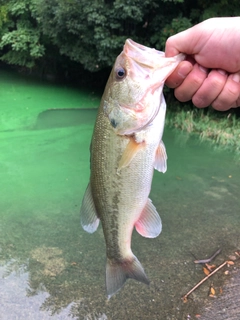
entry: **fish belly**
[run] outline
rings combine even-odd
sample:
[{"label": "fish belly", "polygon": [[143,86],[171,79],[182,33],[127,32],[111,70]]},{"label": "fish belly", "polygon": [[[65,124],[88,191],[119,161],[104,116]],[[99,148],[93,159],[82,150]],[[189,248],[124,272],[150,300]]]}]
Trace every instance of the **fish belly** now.
[{"label": "fish belly", "polygon": [[93,199],[98,216],[101,220],[106,244],[107,259],[106,278],[107,292],[109,297],[121,288],[127,278],[133,278],[137,280],[148,284],[149,282],[140,263],[131,251],[131,239],[132,231],[149,201],[148,196],[150,192],[153,173],[154,151],[155,146],[151,146],[138,152],[129,165],[119,170],[119,163],[122,155],[129,141],[129,137],[116,135],[109,124],[109,122],[104,116],[100,114],[97,120],[93,136],[91,148],[91,175],[90,182]]}]

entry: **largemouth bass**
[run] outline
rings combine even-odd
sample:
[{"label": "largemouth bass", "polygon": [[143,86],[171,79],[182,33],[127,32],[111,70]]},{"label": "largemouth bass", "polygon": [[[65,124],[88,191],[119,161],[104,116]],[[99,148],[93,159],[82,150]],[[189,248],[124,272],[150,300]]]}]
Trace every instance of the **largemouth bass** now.
[{"label": "largemouth bass", "polygon": [[172,58],[166,58],[164,53],[136,43],[128,38],[122,52],[116,60],[105,89],[98,112],[91,143],[91,170],[90,181],[85,193],[80,211],[81,217],[81,225],[86,232],[93,233],[101,221],[105,239],[107,260],[106,265],[106,287],[108,298],[118,291],[129,277],[144,283],[150,284],[141,264],[131,251],[131,237],[134,226],[138,233],[145,237],[154,238],[160,234],[162,227],[161,220],[154,205],[148,197],[150,192],[154,168],[161,172],[165,172],[167,168],[166,162],[167,158],[166,152],[162,139],[166,106],[162,91],[165,80],[185,56],[181,54]]}]

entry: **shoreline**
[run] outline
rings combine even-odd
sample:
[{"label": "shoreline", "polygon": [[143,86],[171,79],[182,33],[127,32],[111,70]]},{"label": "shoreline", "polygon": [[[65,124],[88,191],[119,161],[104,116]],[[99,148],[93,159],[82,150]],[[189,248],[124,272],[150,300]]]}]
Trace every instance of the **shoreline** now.
[{"label": "shoreline", "polygon": [[175,128],[180,130],[186,132],[193,134],[198,134],[200,141],[208,141],[212,144],[223,149],[233,151],[240,158],[240,124],[239,120],[235,114],[231,113],[230,110],[228,114],[217,111],[210,109],[207,110],[203,109],[190,109],[190,107],[186,106],[181,107],[177,106],[174,110],[168,109],[166,117],[166,125],[171,128]]}]

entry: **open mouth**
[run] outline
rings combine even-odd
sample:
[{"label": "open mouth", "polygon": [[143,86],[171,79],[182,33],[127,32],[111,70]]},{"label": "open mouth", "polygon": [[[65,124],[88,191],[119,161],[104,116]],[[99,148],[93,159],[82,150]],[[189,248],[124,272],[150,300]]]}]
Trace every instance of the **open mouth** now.
[{"label": "open mouth", "polygon": [[130,39],[127,39],[124,46],[124,50],[123,50],[126,55],[134,60],[140,65],[148,68],[155,69],[157,64],[158,66],[160,62],[159,58],[160,59],[165,56],[164,52],[159,51],[153,48],[150,48],[137,43]]}]

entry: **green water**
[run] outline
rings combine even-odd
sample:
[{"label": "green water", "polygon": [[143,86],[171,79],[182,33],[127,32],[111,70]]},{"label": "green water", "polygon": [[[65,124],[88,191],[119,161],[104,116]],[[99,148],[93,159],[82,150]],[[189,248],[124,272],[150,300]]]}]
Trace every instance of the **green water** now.
[{"label": "green water", "polygon": [[[240,165],[231,153],[217,150],[207,144],[200,144],[196,137],[165,129],[164,140],[168,154],[168,170],[166,174],[155,173],[152,186],[151,197],[160,214],[163,224],[163,231],[157,239],[145,239],[134,232],[132,240],[133,251],[142,263],[151,283],[149,287],[130,279],[121,291],[108,302],[105,295],[105,246],[101,228],[91,236],[81,229],[79,221],[79,211],[83,194],[89,178],[89,147],[94,121],[94,113],[90,114],[87,110],[75,115],[83,120],[81,124],[63,127],[44,125],[47,115],[39,122],[37,115],[46,109],[59,107],[64,108],[95,107],[100,99],[90,92],[34,81],[5,71],[0,73],[0,137],[1,141],[0,164],[1,191],[0,232],[0,320],[25,319],[112,319],[116,320],[155,319],[194,319],[196,313],[202,313],[205,305],[209,303],[208,290],[212,281],[217,290],[226,283],[235,269],[229,269],[230,275],[226,276],[221,272],[195,292],[185,305],[181,298],[193,285],[204,277],[201,266],[193,264],[195,257],[199,259],[211,256],[218,248],[223,248],[221,253],[213,263],[220,264],[240,248],[240,199],[239,195],[240,181]],[[60,114],[62,118],[69,116],[71,112]]]}]

